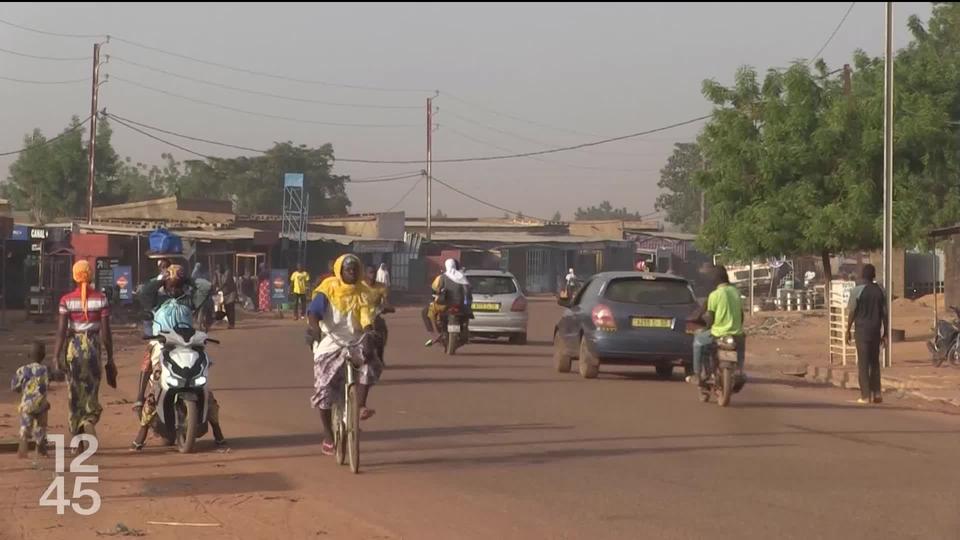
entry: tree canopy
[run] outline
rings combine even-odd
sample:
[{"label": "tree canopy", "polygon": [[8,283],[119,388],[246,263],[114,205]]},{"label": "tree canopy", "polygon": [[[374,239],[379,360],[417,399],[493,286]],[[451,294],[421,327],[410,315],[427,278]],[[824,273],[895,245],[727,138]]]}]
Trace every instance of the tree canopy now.
[{"label": "tree canopy", "polygon": [[575,220],[594,220],[617,219],[640,219],[643,217],[637,212],[629,212],[626,207],[622,208],[614,208],[609,201],[604,200],[597,206],[591,206],[585,209],[578,207],[575,213]]}]

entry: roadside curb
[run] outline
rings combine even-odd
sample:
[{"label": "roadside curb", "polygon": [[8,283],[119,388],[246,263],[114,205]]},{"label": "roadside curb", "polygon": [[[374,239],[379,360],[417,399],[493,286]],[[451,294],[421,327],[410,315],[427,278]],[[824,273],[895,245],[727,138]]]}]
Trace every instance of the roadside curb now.
[{"label": "roadside curb", "polygon": [[[960,388],[945,387],[892,376],[881,375],[881,384],[884,392],[915,397],[927,401],[945,404],[960,408]],[[832,367],[828,366],[808,366],[804,378],[808,383],[835,387],[847,390],[859,390],[858,375],[854,369]]]}]

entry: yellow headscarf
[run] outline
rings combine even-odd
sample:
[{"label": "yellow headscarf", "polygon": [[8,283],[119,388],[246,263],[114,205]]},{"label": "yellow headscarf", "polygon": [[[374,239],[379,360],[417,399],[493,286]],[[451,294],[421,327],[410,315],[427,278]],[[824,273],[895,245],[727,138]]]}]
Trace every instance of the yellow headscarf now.
[{"label": "yellow headscarf", "polygon": [[92,274],[89,262],[85,260],[79,260],[73,265],[72,272],[73,280],[77,283],[80,288],[81,296],[81,303],[85,321],[89,319],[88,314],[87,304],[88,288],[91,281]]},{"label": "yellow headscarf", "polygon": [[334,264],[333,270],[334,276],[324,279],[314,291],[314,296],[321,293],[325,295],[333,309],[351,316],[355,324],[359,324],[359,328],[364,328],[373,324],[373,308],[370,300],[373,292],[358,273],[356,283],[352,285],[345,283],[342,279],[343,266],[348,259],[355,259],[358,264],[358,269],[362,267],[358,258],[350,253],[339,257]]}]

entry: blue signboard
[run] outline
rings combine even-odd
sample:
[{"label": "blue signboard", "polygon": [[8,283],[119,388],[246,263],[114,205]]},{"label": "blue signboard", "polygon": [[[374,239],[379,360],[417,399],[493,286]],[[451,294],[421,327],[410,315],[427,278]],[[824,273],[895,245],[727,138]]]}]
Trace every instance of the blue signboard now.
[{"label": "blue signboard", "polygon": [[270,283],[271,301],[274,306],[278,306],[288,301],[289,297],[288,292],[289,288],[288,279],[288,273],[287,269],[272,269],[270,273]]},{"label": "blue signboard", "polygon": [[125,304],[132,303],[133,297],[132,270],[130,266],[117,266],[112,269],[113,275],[113,283],[116,287],[118,292],[120,301]]},{"label": "blue signboard", "polygon": [[15,225],[12,231],[11,230],[10,240],[24,241],[29,240],[29,227],[22,225]]}]

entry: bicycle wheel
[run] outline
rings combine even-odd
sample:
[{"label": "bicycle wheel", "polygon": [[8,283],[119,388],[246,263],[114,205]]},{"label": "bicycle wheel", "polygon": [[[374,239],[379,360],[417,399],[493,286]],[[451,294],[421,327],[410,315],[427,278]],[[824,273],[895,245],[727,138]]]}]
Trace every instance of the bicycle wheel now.
[{"label": "bicycle wheel", "polygon": [[359,472],[360,461],[359,450],[359,404],[356,385],[351,385],[348,390],[347,395],[346,415],[347,419],[346,426],[346,444],[349,457],[350,469],[355,474]]},{"label": "bicycle wheel", "polygon": [[344,465],[346,461],[346,448],[344,432],[345,425],[343,415],[343,403],[335,403],[332,408],[331,412],[332,416],[333,438],[335,450],[335,460],[338,465]]}]

